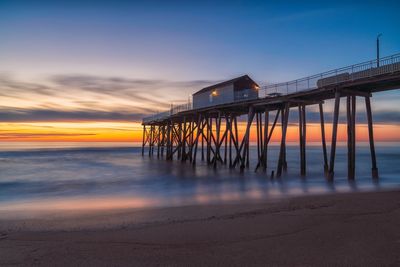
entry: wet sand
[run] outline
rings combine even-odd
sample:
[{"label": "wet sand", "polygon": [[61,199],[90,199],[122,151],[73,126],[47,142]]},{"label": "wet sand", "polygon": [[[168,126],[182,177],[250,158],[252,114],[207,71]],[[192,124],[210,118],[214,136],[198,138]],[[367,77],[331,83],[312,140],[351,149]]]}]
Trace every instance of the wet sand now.
[{"label": "wet sand", "polygon": [[148,209],[144,210],[129,210],[86,212],[78,214],[71,212],[44,212],[40,217],[32,216],[22,219],[16,215],[0,214],[0,265],[85,266],[216,266],[247,266],[251,265],[264,266],[400,266],[400,191],[384,192],[352,193],[302,197],[266,202]]}]

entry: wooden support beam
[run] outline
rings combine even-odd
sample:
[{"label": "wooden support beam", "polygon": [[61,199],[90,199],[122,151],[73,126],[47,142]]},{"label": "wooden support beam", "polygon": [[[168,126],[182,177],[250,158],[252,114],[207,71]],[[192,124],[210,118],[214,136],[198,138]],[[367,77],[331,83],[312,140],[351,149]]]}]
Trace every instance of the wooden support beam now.
[{"label": "wooden support beam", "polygon": [[[190,127],[190,125],[187,127],[187,131],[185,132],[187,132],[186,136],[183,137],[186,139],[186,140],[188,147],[191,141],[190,139],[191,134],[195,134],[194,133],[197,127],[197,126],[193,121],[193,127]],[[190,121],[188,122],[190,123]]]},{"label": "wooden support beam", "polygon": [[347,134],[348,156],[348,179],[352,181],[355,177],[355,128],[356,100],[356,96],[354,95],[350,95],[352,96],[347,96]]},{"label": "wooden support beam", "polygon": [[197,127],[197,125],[195,125],[195,122],[193,117],[191,120],[191,126],[190,130],[191,128],[190,135],[190,143],[193,144],[194,138],[194,132]]},{"label": "wooden support beam", "polygon": [[194,139],[194,149],[192,163],[194,165],[196,164],[197,150],[198,145],[198,141],[200,136],[203,131],[204,126],[203,119],[201,114],[199,114],[197,126],[197,133],[195,138]]},{"label": "wooden support beam", "polygon": [[[287,169],[286,151],[286,132],[285,135],[285,140],[282,144],[281,142],[282,148],[282,163],[283,171],[286,171]],[[281,122],[282,134],[285,127],[288,128],[285,126],[286,122],[285,121],[286,117],[286,113],[283,112],[286,112],[286,108],[283,108],[281,114]],[[290,103],[289,103],[284,104],[289,106],[290,109]],[[279,174],[278,178],[280,176]]]},{"label": "wooden support beam", "polygon": [[370,97],[368,96],[369,97],[365,97],[365,101],[367,114],[368,127],[369,137],[370,151],[371,155],[372,171],[372,177],[375,179],[379,178],[377,165],[376,161],[375,148],[374,143],[373,126],[372,113],[371,108]]},{"label": "wooden support beam", "polygon": [[352,121],[351,114],[351,98],[352,97],[348,96],[346,98],[346,103],[347,131],[347,165],[348,171],[347,169],[348,177],[350,180],[351,171],[352,157],[351,155],[352,151],[351,144],[352,146],[352,141],[351,134],[352,136],[351,127],[352,124],[351,119]]},{"label": "wooden support beam", "polygon": [[227,125],[229,133],[228,135],[229,137],[229,168],[232,168],[232,135],[233,137],[232,130],[232,115],[231,113],[229,117],[227,117]]},{"label": "wooden support beam", "polygon": [[194,139],[194,132],[197,127],[197,124],[195,127],[195,122],[193,117],[191,120],[189,143],[189,158],[190,162],[192,162],[193,156]]},{"label": "wooden support beam", "polygon": [[258,162],[260,162],[261,154],[260,147],[261,149],[260,140],[260,135],[261,137],[260,130],[260,121],[259,114],[261,114],[257,112],[256,115],[256,132],[257,148],[257,156]]},{"label": "wooden support beam", "polygon": [[150,157],[151,154],[151,133],[152,125],[149,125],[148,134],[148,148],[149,146],[148,153]]},{"label": "wooden support beam", "polygon": [[[246,129],[241,146],[241,147],[244,146],[243,154],[240,169],[243,170],[247,164],[248,162],[248,157],[249,153],[248,152],[249,148],[248,144],[249,142],[249,138],[251,126],[252,122],[254,118],[254,109],[251,105],[249,108],[248,117],[248,119]],[[241,150],[241,149],[242,148],[238,149]]]},{"label": "wooden support beam", "polygon": [[301,175],[306,175],[306,134],[307,130],[306,111],[306,107],[304,104],[302,107],[302,114],[303,120],[302,118],[303,124],[303,128],[302,126],[303,134],[302,133],[303,141],[303,151],[302,155],[303,157],[302,162],[302,166]]},{"label": "wooden support beam", "polygon": [[203,130],[205,129],[202,129],[201,145],[201,160],[204,161],[204,139]]},{"label": "wooden support beam", "polygon": [[[212,153],[214,157],[215,153],[215,152],[213,148],[214,147],[210,147],[210,155]],[[205,135],[203,134],[204,139],[205,137]]]},{"label": "wooden support beam", "polygon": [[303,128],[302,130],[303,126],[302,106],[300,105],[298,105],[298,107],[299,115],[298,113],[299,119],[299,139],[300,157],[300,170],[301,175],[303,175],[302,172],[303,162],[303,154],[302,156],[303,150]]},{"label": "wooden support beam", "polygon": [[186,116],[184,116],[183,119],[182,126],[180,126],[180,133],[181,147],[180,151],[182,151],[178,154],[178,158],[180,158],[182,162],[186,160],[186,145],[187,125]]},{"label": "wooden support beam", "polygon": [[163,126],[163,144],[161,152],[163,157],[164,153],[164,152],[166,148],[166,139],[167,129],[166,129],[167,127],[165,123]]},{"label": "wooden support beam", "polygon": [[227,129],[224,129],[224,133],[223,133],[222,137],[220,137],[219,145],[222,146],[222,145],[226,139],[228,133]]},{"label": "wooden support beam", "polygon": [[207,163],[210,164],[211,156],[211,139],[212,123],[212,118],[210,117],[208,118],[207,119]]},{"label": "wooden support beam", "polygon": [[355,179],[355,172],[356,152],[356,95],[352,95],[351,97],[352,103],[352,113],[351,117],[352,129],[351,133],[352,131],[351,139],[352,137],[351,144],[352,142],[351,149],[352,149],[351,154],[352,158],[351,159],[352,162],[351,167],[351,173],[349,177],[351,179]]},{"label": "wooden support beam", "polygon": [[160,139],[161,129],[160,131],[161,127],[160,125],[156,126],[158,127],[157,134],[157,158],[159,158],[160,154],[161,138]]},{"label": "wooden support beam", "polygon": [[167,129],[166,140],[167,138],[166,153],[166,158],[167,160],[171,160],[172,159],[171,154],[171,122],[169,121],[167,121],[167,126],[166,124]]},{"label": "wooden support beam", "polygon": [[157,146],[157,158],[159,155],[159,140],[160,130],[158,125],[155,125],[154,128],[155,133],[154,138],[154,147]]},{"label": "wooden support beam", "polygon": [[329,181],[332,181],[334,176],[334,168],[335,158],[336,148],[337,132],[338,120],[339,116],[340,98],[341,96],[339,91],[335,91],[335,97],[334,116],[333,121],[332,138],[331,143],[332,141],[331,147],[330,160],[328,178]]},{"label": "wooden support beam", "polygon": [[235,134],[235,136],[233,136],[232,140],[235,146],[236,151],[236,155],[234,160],[233,163],[233,168],[244,160],[241,154],[242,154],[242,150],[245,146],[245,135],[244,135],[239,147],[239,139],[237,122],[237,118],[235,116],[234,120]]},{"label": "wooden support beam", "polygon": [[328,172],[328,164],[327,151],[326,144],[325,131],[324,120],[323,105],[321,102],[319,105],[320,120],[321,132],[321,138],[323,151],[324,165],[324,173],[327,174]]},{"label": "wooden support beam", "polygon": [[263,123],[262,116],[263,112],[260,112],[259,114],[259,118],[260,138],[259,137],[260,141],[260,158],[262,158],[263,146]]},{"label": "wooden support beam", "polygon": [[195,126],[194,125],[195,123],[193,118],[191,118],[189,125],[189,133],[187,138],[188,148],[188,152],[186,154],[186,158],[189,159],[190,162],[192,162],[192,157],[193,147],[194,141],[193,143],[193,138]]},{"label": "wooden support beam", "polygon": [[[179,151],[181,151],[182,143],[181,134],[179,124],[178,125],[176,128],[174,122],[172,125],[172,136],[171,134],[172,141],[171,143],[172,147],[171,146],[172,153],[172,157],[177,151],[178,153],[178,160],[179,158]],[[176,144],[175,150],[173,147],[174,141]]]},{"label": "wooden support beam", "polygon": [[[210,149],[213,149],[213,144],[216,149],[217,144],[214,136],[214,130],[212,130],[212,126],[214,119],[212,118],[211,117],[211,121],[210,128],[211,128],[210,133]],[[215,149],[212,158],[210,160],[210,164],[214,165],[214,161],[217,156],[216,151],[215,153]],[[218,122],[216,117],[215,120],[215,129],[217,129],[217,124]]]},{"label": "wooden support beam", "polygon": [[280,150],[278,162],[277,173],[277,177],[281,177],[282,171],[284,168],[285,157],[286,137],[288,121],[289,113],[290,103],[286,103],[284,108],[283,108],[281,112],[282,122],[282,132]]},{"label": "wooden support beam", "polygon": [[154,125],[153,128],[153,133],[152,148],[152,155],[154,155],[154,151],[157,140],[157,129],[156,127],[158,126]]},{"label": "wooden support beam", "polygon": [[[264,168],[266,171],[267,165],[267,148],[273,133],[278,120],[281,113],[281,109],[278,109],[275,115],[275,119],[274,120],[271,128],[268,134],[268,127],[269,121],[268,123],[269,117],[268,111],[266,111],[267,115],[265,124],[266,126],[265,139],[267,140],[264,142],[265,150],[265,161]],[[261,162],[260,161],[257,165],[256,170],[261,164]],[[282,113],[284,112],[283,110]]]},{"label": "wooden support beam", "polygon": [[153,154],[154,138],[154,125],[152,125],[151,128],[151,135],[150,142],[151,146],[149,147],[151,147],[150,152],[152,156]]},{"label": "wooden support beam", "polygon": [[191,119],[190,119],[188,127],[188,130],[186,138],[187,148],[188,148],[185,155],[186,159],[190,159],[188,160],[191,161],[191,156],[193,145],[193,135],[194,121]]},{"label": "wooden support beam", "polygon": [[[209,164],[211,164],[215,161],[213,160],[218,160],[222,163],[223,162],[221,157],[219,153],[217,155],[216,150],[213,149],[212,144],[214,144],[215,148],[216,148],[218,144],[219,144],[214,136],[214,134],[212,130],[212,118],[210,118],[210,149],[212,153],[213,151],[213,156],[212,160],[210,157],[210,161]],[[216,117],[216,124],[216,126],[218,122]]]},{"label": "wooden support beam", "polygon": [[217,153],[216,161],[219,160],[223,165],[224,163],[224,162],[221,155],[221,147],[224,140],[226,136],[226,130],[224,133],[221,138],[221,126],[222,116],[221,112],[218,112],[218,128],[217,132],[218,136],[216,142],[216,146],[218,146],[218,151],[216,148]]},{"label": "wooden support beam", "polygon": [[170,157],[172,161],[173,157],[173,156],[176,151],[176,149],[174,149],[174,143],[176,143],[176,137],[177,139],[176,135],[175,130],[176,132],[174,122],[171,122],[171,126],[170,135],[171,133],[170,140],[171,138],[170,147]]},{"label": "wooden support beam", "polygon": [[[234,161],[233,165],[235,168],[236,164],[238,164],[244,162],[243,156],[244,158],[245,153],[244,152],[242,157],[241,153],[242,155],[242,150],[245,146],[245,143],[246,131],[239,146],[239,142],[238,137],[239,139],[238,132],[237,121],[235,117],[235,133],[237,140],[236,138],[237,144],[238,146],[236,147],[237,151],[237,154]],[[244,166],[244,163],[243,164]]]},{"label": "wooden support beam", "polygon": [[165,135],[166,133],[165,128],[165,124],[163,124],[162,127],[162,135],[161,144],[162,142],[161,151],[161,157],[165,156],[164,155],[165,139]]},{"label": "wooden support beam", "polygon": [[265,115],[264,120],[265,118],[264,127],[264,137],[263,150],[262,167],[264,172],[266,171],[267,167],[268,146],[268,142],[269,136],[268,137],[269,118],[269,111],[267,110],[265,110]]},{"label": "wooden support beam", "polygon": [[174,124],[172,120],[170,122],[169,128],[170,126],[170,133],[169,140],[170,138],[169,147],[169,156],[170,160],[173,160],[173,153],[174,137]]},{"label": "wooden support beam", "polygon": [[227,163],[227,159],[228,145],[228,123],[229,123],[228,121],[229,119],[227,115],[225,113],[225,131],[224,135],[222,139],[224,140],[224,165],[228,164]]},{"label": "wooden support beam", "polygon": [[149,146],[149,158],[152,154],[152,147],[153,131],[153,125],[151,125],[150,128],[150,137],[149,141],[150,139]]},{"label": "wooden support beam", "polygon": [[[235,129],[233,141],[235,146],[236,155],[235,160],[237,157],[238,161],[242,159],[241,158],[239,146],[239,140],[238,129],[237,122],[237,118],[235,115],[234,120],[234,127]],[[235,165],[236,159],[233,163],[233,167],[235,167]]]},{"label": "wooden support beam", "polygon": [[145,144],[148,144],[149,148],[150,146],[150,131],[151,125],[148,125],[149,128],[146,129],[146,137]]},{"label": "wooden support beam", "polygon": [[146,125],[143,125],[143,129],[142,144],[142,156],[144,156],[144,151],[146,136]]},{"label": "wooden support beam", "polygon": [[305,176],[306,174],[306,122],[305,109],[305,105],[300,105],[298,106],[299,112],[299,134],[300,154],[300,172],[301,176]]},{"label": "wooden support beam", "polygon": [[250,159],[249,161],[250,157],[250,138],[247,138],[246,145],[247,149],[246,150],[246,168],[250,168],[249,167],[250,163],[249,165]]},{"label": "wooden support beam", "polygon": [[216,119],[216,143],[215,141],[216,146],[215,150],[216,152],[213,163],[214,168],[218,167],[217,166],[218,157],[220,157],[220,134],[221,118],[221,114],[222,113],[218,112],[218,115]]},{"label": "wooden support beam", "polygon": [[277,123],[277,121],[281,112],[281,111],[282,110],[278,109],[276,114],[275,117],[274,121],[269,134],[267,142],[269,144],[271,138],[275,127]]},{"label": "wooden support beam", "polygon": [[239,138],[238,134],[237,119],[235,115],[232,119],[233,123],[233,124],[231,123],[230,131],[231,135],[231,139],[235,148],[235,157],[231,165],[231,169],[235,167],[237,163],[241,162],[241,154],[242,144],[240,148],[239,147],[238,138]]},{"label": "wooden support beam", "polygon": [[263,130],[262,113],[260,112],[261,113],[257,113],[257,145],[258,159],[255,171],[256,172],[260,166],[263,166],[264,147],[263,143]]}]

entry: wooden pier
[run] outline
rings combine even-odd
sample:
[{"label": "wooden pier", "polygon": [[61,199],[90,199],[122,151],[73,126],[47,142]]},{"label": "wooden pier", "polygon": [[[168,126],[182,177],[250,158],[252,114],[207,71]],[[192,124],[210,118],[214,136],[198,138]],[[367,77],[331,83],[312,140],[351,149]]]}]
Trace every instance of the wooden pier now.
[{"label": "wooden pier", "polygon": [[[194,109],[189,107],[178,112],[169,111],[143,119],[143,131],[142,156],[147,151],[148,155],[160,157],[170,160],[176,159],[189,162],[194,165],[198,159],[205,161],[214,168],[223,165],[242,170],[250,167],[250,133],[255,126],[257,160],[253,170],[266,172],[269,168],[272,176],[280,177],[287,169],[286,148],[286,139],[290,113],[298,111],[300,175],[305,177],[307,169],[306,160],[307,108],[312,105],[318,105],[320,121],[321,139],[321,144],[323,155],[323,166],[327,180],[333,180],[340,106],[341,99],[346,99],[348,170],[348,179],[355,179],[356,149],[356,101],[358,97],[364,99],[368,127],[371,162],[372,178],[378,178],[378,170],[376,160],[373,131],[373,124],[370,98],[376,93],[400,88],[400,53],[389,57],[383,58],[378,62],[371,61],[285,83],[269,85],[259,90],[264,90],[264,96],[260,96],[256,99],[232,102]],[[268,150],[272,134],[279,124],[281,128],[280,145],[277,166],[267,166]],[[327,151],[324,112],[324,101],[334,99],[332,134],[329,158]],[[238,134],[238,117],[247,117],[245,130],[242,136]],[[270,114],[274,119],[270,121]]]}]

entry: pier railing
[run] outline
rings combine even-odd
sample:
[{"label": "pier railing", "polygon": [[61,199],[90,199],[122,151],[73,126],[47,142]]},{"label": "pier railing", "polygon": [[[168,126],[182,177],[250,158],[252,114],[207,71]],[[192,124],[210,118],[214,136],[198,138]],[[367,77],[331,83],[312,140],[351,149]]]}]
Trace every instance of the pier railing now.
[{"label": "pier railing", "polygon": [[191,101],[188,101],[187,103],[176,105],[171,104],[171,108],[167,111],[156,113],[147,117],[143,118],[143,123],[160,120],[162,120],[169,117],[170,116],[178,113],[181,112],[193,109],[193,106]]},{"label": "pier railing", "polygon": [[[333,70],[310,76],[287,82],[266,85],[260,88],[258,98],[272,97],[320,88],[327,86],[336,85],[346,82],[358,80],[359,79],[370,78],[384,74],[392,73],[400,70],[400,53],[393,55],[357,64]],[[193,109],[193,105],[191,101],[187,103],[179,105],[171,105],[170,110],[156,114],[143,118],[143,123],[165,119],[174,114]]]},{"label": "pier railing", "polygon": [[259,90],[259,98],[281,95],[285,95],[302,91],[310,90],[331,85],[334,85],[355,80],[372,77],[397,71],[400,71],[400,53],[385,57],[384,57],[379,60],[372,60],[365,62],[333,70],[287,82],[272,84],[264,86]]},{"label": "pier railing", "polygon": [[193,106],[191,101],[188,101],[188,103],[186,103],[179,105],[172,105],[171,108],[171,115],[188,110],[194,109],[193,108]]}]

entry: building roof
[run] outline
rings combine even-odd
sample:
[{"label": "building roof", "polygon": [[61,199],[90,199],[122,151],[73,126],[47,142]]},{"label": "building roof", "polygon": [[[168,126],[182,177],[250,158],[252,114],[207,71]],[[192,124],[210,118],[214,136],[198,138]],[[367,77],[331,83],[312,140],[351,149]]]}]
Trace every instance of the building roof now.
[{"label": "building roof", "polygon": [[258,86],[258,84],[247,75],[242,75],[244,76],[237,77],[230,80],[224,81],[217,84],[212,85],[204,88],[194,93],[193,95],[195,95],[209,91],[213,90],[214,89],[226,86],[234,83],[241,80],[246,80],[251,82]]}]

